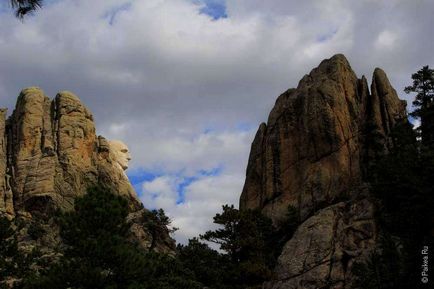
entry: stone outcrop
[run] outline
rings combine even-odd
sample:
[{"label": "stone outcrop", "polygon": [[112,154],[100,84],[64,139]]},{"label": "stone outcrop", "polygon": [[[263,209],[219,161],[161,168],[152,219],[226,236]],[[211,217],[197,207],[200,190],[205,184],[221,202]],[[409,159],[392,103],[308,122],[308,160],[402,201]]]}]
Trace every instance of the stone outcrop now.
[{"label": "stone outcrop", "polygon": [[240,209],[260,209],[278,225],[285,220],[288,206],[294,206],[298,211],[301,224],[293,237],[285,246],[276,269],[277,281],[267,284],[266,288],[347,288],[351,281],[350,269],[353,262],[375,247],[377,235],[372,203],[369,198],[369,190],[365,180],[370,165],[379,155],[387,153],[393,145],[393,139],[388,135],[398,122],[406,119],[406,103],[398,98],[385,73],[380,69],[375,69],[370,90],[365,77],[358,79],[344,56],[339,54],[324,61],[301,80],[296,89],[290,89],[279,96],[266,124],[261,124],[252,144],[246,175],[246,179],[240,200]]},{"label": "stone outcrop", "polygon": [[[54,209],[68,210],[73,208],[74,199],[85,194],[88,188],[97,185],[104,186],[128,199],[132,216],[140,214],[144,209],[124,171],[130,158],[126,145],[119,146],[120,142],[111,143],[101,136],[97,136],[93,119],[91,112],[82,104],[79,98],[70,92],[64,91],[58,93],[54,100],[49,99],[40,88],[32,87],[22,90],[19,96],[14,110],[8,119],[6,119],[6,110],[0,110],[0,213],[10,218],[21,217],[32,220],[33,216],[48,215]],[[160,251],[173,249],[174,243],[167,234],[167,247],[161,246]],[[146,234],[142,234],[143,239],[138,241],[144,244],[151,242]]]},{"label": "stone outcrop", "polygon": [[7,166],[7,150],[6,127],[6,110],[1,108],[0,113],[0,212],[3,212],[11,217],[14,214],[12,190],[10,185],[11,181],[11,177],[9,168]]},{"label": "stone outcrop", "polygon": [[279,280],[265,284],[265,289],[309,288],[351,288],[352,273],[351,269],[356,259],[364,258],[376,245],[377,230],[375,221],[373,204],[366,199],[355,202],[340,202],[325,208],[321,210],[301,224],[290,241],[286,243],[278,260],[278,264],[275,270]]},{"label": "stone outcrop", "polygon": [[303,78],[296,89],[290,89],[279,97],[269,116],[267,124],[261,124],[253,142],[247,168],[246,180],[240,200],[240,208],[260,208],[276,222],[284,215],[289,204],[298,208],[303,219],[340,198],[346,198],[363,180],[363,171],[367,166],[371,158],[371,147],[381,145],[385,153],[392,144],[392,140],[387,137],[397,121],[406,117],[405,108],[406,104],[398,98],[396,92],[391,86],[384,72],[379,69],[375,70],[370,94],[365,77],[358,79],[343,55],[338,55],[324,61],[308,75]]}]

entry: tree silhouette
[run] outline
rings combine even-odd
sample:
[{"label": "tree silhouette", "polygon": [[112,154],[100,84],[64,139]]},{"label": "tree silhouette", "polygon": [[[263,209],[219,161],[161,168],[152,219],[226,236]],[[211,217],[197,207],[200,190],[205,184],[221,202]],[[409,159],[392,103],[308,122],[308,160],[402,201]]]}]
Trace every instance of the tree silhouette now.
[{"label": "tree silhouette", "polygon": [[410,93],[412,92],[417,93],[414,101],[413,102],[415,109],[411,114],[412,117],[420,118],[421,122],[420,128],[422,140],[422,143],[426,145],[432,144],[434,140],[434,105],[433,107],[434,99],[434,70],[429,68],[429,66],[425,66],[412,75],[413,85],[405,87],[405,92]]},{"label": "tree silhouette", "polygon": [[[74,210],[59,213],[56,219],[60,227],[60,235],[65,245],[64,250],[58,260],[49,264],[36,273],[25,276],[22,286],[15,288],[34,289],[68,289],[72,288],[91,289],[196,289],[204,288],[200,283],[196,282],[192,273],[184,269],[178,259],[162,253],[144,251],[130,240],[130,234],[129,230],[131,223],[127,221],[128,210],[128,200],[101,187],[96,187],[88,190],[87,194],[76,199],[74,205]],[[156,211],[159,222],[169,224],[169,219],[165,216],[163,211]]]},{"label": "tree silhouette", "polygon": [[30,14],[38,9],[42,7],[43,1],[44,0],[10,0],[10,4],[13,9],[15,10],[15,14],[17,18],[23,19],[26,15]]}]

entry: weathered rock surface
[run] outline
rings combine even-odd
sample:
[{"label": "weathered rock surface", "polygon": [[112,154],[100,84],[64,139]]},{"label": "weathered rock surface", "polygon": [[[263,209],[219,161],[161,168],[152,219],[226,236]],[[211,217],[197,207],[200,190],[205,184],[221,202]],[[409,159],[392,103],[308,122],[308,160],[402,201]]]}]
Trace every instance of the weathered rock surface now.
[{"label": "weathered rock surface", "polygon": [[380,69],[375,69],[370,91],[365,77],[358,79],[344,55],[338,54],[324,61],[301,80],[296,89],[290,89],[279,96],[266,124],[261,124],[252,144],[246,175],[246,180],[240,199],[240,209],[258,208],[278,225],[285,219],[288,205],[298,209],[301,224],[293,237],[285,246],[276,269],[277,281],[266,284],[266,288],[349,288],[351,281],[350,267],[353,262],[374,248],[377,236],[372,204],[365,180],[370,163],[378,156],[387,152],[393,145],[393,140],[388,135],[399,121],[406,120],[406,103],[398,98],[385,73]]},{"label": "weathered rock surface", "polygon": [[[65,91],[58,93],[54,100],[50,100],[40,88],[32,87],[23,90],[19,95],[16,106],[10,117],[6,121],[6,110],[0,110],[0,214],[4,214],[11,218],[17,217],[32,220],[34,216],[49,215],[50,210],[59,208],[66,210],[71,209],[75,198],[86,193],[88,188],[97,185],[102,185],[127,198],[133,215],[142,212],[143,207],[138,198],[124,171],[130,158],[126,145],[119,146],[120,142],[111,143],[101,136],[97,136],[92,115],[88,109],[82,104],[79,98],[70,92]],[[160,251],[172,251],[175,242],[167,235],[167,244],[161,246]],[[138,241],[144,244],[151,242],[148,235],[144,234],[141,236],[137,235]]]},{"label": "weathered rock surface", "polygon": [[6,126],[6,110],[2,109],[0,112],[0,213],[3,213],[10,217],[14,214],[13,202],[13,198],[12,191],[10,185],[10,178],[11,178],[9,170],[7,166],[7,149]]},{"label": "weathered rock surface", "polygon": [[405,101],[400,101],[382,69],[375,69],[370,94],[365,77],[358,79],[343,55],[336,55],[330,59],[325,60],[308,75],[304,76],[296,89],[291,89],[279,96],[269,116],[267,124],[261,124],[253,142],[247,168],[246,180],[240,200],[240,208],[260,208],[275,221],[284,217],[289,204],[299,209],[301,220],[305,219],[316,211],[351,195],[363,181],[363,171],[367,166],[370,159],[371,147],[379,142],[383,145],[383,153],[393,144],[387,135],[398,120],[406,118]]},{"label": "weathered rock surface", "polygon": [[356,259],[367,257],[367,253],[375,247],[377,234],[374,216],[374,209],[372,203],[365,199],[357,202],[341,202],[321,210],[301,224],[290,241],[285,246],[279,258],[276,270],[278,281],[266,284],[265,288],[281,289],[296,288],[348,288],[352,279],[352,267]]}]

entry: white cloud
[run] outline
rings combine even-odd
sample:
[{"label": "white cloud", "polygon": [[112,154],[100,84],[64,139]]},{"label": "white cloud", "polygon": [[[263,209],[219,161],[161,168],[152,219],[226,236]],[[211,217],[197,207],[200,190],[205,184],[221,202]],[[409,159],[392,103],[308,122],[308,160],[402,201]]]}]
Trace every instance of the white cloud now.
[{"label": "white cloud", "polygon": [[171,175],[162,176],[143,184],[143,193],[141,198],[144,204],[152,208],[163,208],[167,214],[173,221],[172,225],[181,229],[175,235],[177,240],[184,243],[190,238],[198,236],[211,228],[215,227],[212,223],[214,214],[221,211],[222,204],[235,204],[237,207],[238,200],[238,196],[237,192],[241,191],[244,180],[242,176],[222,174],[223,175],[199,176],[185,187],[183,193],[182,202],[178,202],[179,196],[177,192],[179,184],[186,181],[187,176]]},{"label": "white cloud", "polygon": [[377,39],[376,40],[374,45],[375,45],[377,49],[393,49],[396,45],[398,37],[397,34],[389,30],[384,30],[379,34]]},{"label": "white cloud", "polygon": [[145,205],[149,207],[156,208],[162,208],[168,211],[173,208],[176,204],[178,195],[177,192],[178,178],[167,176],[163,176],[155,179],[151,181],[143,183],[142,200]]}]

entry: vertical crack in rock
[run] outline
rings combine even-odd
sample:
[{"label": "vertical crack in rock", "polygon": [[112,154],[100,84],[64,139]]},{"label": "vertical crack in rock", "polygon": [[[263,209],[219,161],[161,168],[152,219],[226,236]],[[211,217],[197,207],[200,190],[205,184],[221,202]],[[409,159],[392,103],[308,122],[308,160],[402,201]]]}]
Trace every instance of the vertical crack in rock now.
[{"label": "vertical crack in rock", "polygon": [[[347,288],[351,282],[351,268],[355,259],[361,258],[375,248],[377,235],[372,202],[368,199],[369,193],[366,189],[366,174],[370,165],[379,156],[388,152],[393,145],[389,134],[399,121],[406,121],[406,103],[398,98],[384,71],[377,68],[373,74],[370,93],[366,77],[358,79],[344,55],[338,54],[324,61],[301,79],[296,89],[291,89],[279,96],[268,118],[267,124],[261,124],[252,146],[244,187],[240,199],[240,209],[259,209],[273,220],[274,224],[279,224],[285,219],[288,204],[298,208],[302,223],[282,251],[276,269],[276,280],[265,284],[264,288],[278,289],[282,288]],[[329,258],[316,259],[316,254],[331,252]]]},{"label": "vertical crack in rock", "polygon": [[[6,121],[6,110],[0,110],[0,214],[10,218],[19,217],[28,222],[49,220],[53,209],[69,210],[73,208],[74,199],[85,194],[88,188],[97,185],[102,186],[126,198],[131,212],[129,219],[132,223],[132,238],[144,248],[149,249],[150,235],[143,223],[143,215],[145,211],[119,161],[110,144],[102,137],[97,137],[92,114],[73,93],[66,91],[59,92],[54,100],[50,100],[39,87],[29,87],[21,91],[14,110]],[[167,228],[163,228],[153,250],[164,252],[174,252],[175,242],[170,237]],[[56,234],[56,228],[47,225],[47,229]],[[53,243],[51,249],[58,245]],[[59,240],[56,236],[52,240]]]},{"label": "vertical crack in rock", "polygon": [[6,118],[7,109],[0,109],[0,213],[4,214],[10,218],[14,216],[13,197],[11,185],[11,175],[10,170],[8,164],[8,151],[9,147],[7,141],[7,132],[8,128]]}]

